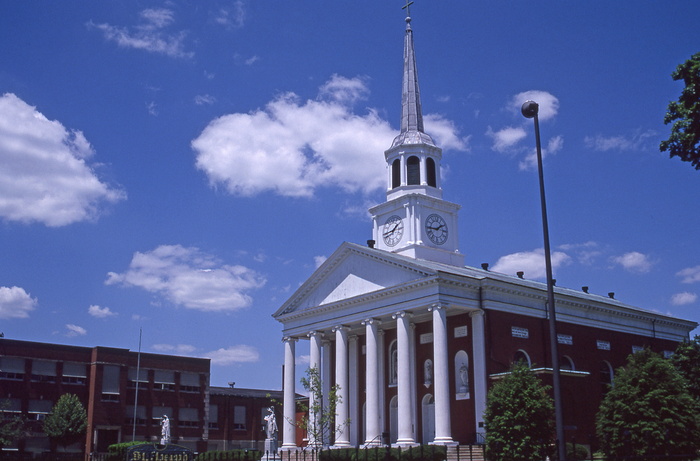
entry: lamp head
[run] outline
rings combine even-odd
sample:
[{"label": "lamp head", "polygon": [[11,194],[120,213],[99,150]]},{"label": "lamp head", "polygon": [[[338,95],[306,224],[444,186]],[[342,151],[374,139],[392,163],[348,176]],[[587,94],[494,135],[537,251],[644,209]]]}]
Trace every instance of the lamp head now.
[{"label": "lamp head", "polygon": [[527,100],[522,106],[521,111],[523,116],[527,118],[534,118],[538,114],[539,106],[537,103],[531,100]]}]

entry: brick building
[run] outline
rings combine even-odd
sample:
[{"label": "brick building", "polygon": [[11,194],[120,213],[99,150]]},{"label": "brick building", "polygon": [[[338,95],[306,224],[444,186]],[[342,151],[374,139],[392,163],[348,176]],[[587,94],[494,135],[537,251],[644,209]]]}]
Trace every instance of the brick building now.
[{"label": "brick building", "polygon": [[6,416],[21,414],[28,418],[28,436],[6,449],[35,453],[47,452],[54,448],[42,430],[42,421],[62,394],[69,393],[77,395],[85,407],[88,419],[88,434],[84,444],[69,447],[74,452],[105,452],[110,444],[134,440],[160,441],[162,415],[167,415],[171,421],[172,442],[198,451],[262,447],[265,436],[261,428],[261,414],[271,403],[269,396],[281,398],[280,391],[210,387],[210,359],[133,352],[127,349],[104,347],[83,347],[23,341],[0,338],[0,401],[3,405],[0,411]]}]

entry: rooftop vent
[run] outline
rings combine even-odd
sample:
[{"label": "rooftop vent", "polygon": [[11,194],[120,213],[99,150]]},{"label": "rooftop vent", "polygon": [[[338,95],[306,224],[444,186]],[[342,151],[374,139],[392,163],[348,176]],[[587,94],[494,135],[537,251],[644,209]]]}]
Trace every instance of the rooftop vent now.
[{"label": "rooftop vent", "polygon": [[376,241],[372,239],[368,240],[367,241],[367,246],[370,248],[374,248],[376,243]]},{"label": "rooftop vent", "polygon": [[481,266],[483,270],[488,271],[489,267],[489,263],[481,263]]},{"label": "rooftop vent", "polygon": [[615,295],[615,293],[613,292],[609,292],[608,294],[609,298],[614,299]]},{"label": "rooftop vent", "polygon": [[589,287],[587,286],[582,286],[582,288],[581,288],[584,293],[588,293],[589,291]]},{"label": "rooftop vent", "polygon": [[524,278],[524,271],[519,271],[516,273],[519,278],[522,279]]}]

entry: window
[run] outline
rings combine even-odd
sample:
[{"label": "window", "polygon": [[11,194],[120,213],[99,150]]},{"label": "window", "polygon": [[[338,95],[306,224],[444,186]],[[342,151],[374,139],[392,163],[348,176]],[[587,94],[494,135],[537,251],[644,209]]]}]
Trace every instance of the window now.
[{"label": "window", "polygon": [[234,408],[233,428],[236,430],[246,430],[246,407],[237,405]]},{"label": "window", "polygon": [[4,418],[15,416],[13,414],[21,414],[21,399],[15,398],[6,398],[1,400],[0,401],[0,412]]},{"label": "window", "polygon": [[72,384],[85,385],[87,381],[87,369],[86,365],[82,363],[72,362],[66,362],[63,364],[62,383],[65,384]]},{"label": "window", "polygon": [[210,404],[209,409],[209,420],[208,427],[211,429],[217,429],[219,428],[218,419],[218,406],[214,404]]},{"label": "window", "polygon": [[427,184],[432,187],[437,187],[436,174],[436,165],[434,159],[428,157],[427,162]]},{"label": "window", "polygon": [[389,367],[389,385],[396,385],[398,381],[398,368],[397,364],[398,360],[397,351],[397,341],[395,340],[390,344],[389,351],[389,356],[390,360]]},{"label": "window", "polygon": [[401,184],[401,168],[400,161],[401,160],[397,159],[392,163],[392,189],[395,188],[399,187]]},{"label": "window", "polygon": [[523,350],[519,350],[514,354],[513,363],[517,364],[521,363],[529,367],[531,366],[531,362],[529,357],[527,353]]},{"label": "window", "polygon": [[40,421],[44,420],[46,416],[50,413],[53,406],[53,402],[49,400],[42,400],[30,399],[28,408],[29,418],[31,420],[36,420]]},{"label": "window", "polygon": [[139,388],[145,388],[149,382],[147,369],[130,367],[128,370],[128,379],[127,384],[128,388],[133,389],[137,387],[137,382]]},{"label": "window", "polygon": [[419,158],[415,156],[410,156],[407,161],[407,185],[420,185],[420,162]]},{"label": "window", "polygon": [[56,371],[56,362],[50,361],[33,359],[32,362],[31,381],[36,382],[40,382],[55,383],[57,374]]},{"label": "window", "polygon": [[13,380],[20,381],[24,379],[25,371],[25,359],[14,357],[0,357],[0,379]]},{"label": "window", "polygon": [[560,370],[563,370],[574,371],[575,369],[574,363],[570,357],[566,356],[562,356],[560,359]]},{"label": "window", "polygon": [[168,370],[154,370],[154,390],[160,390],[175,391],[175,378],[174,371]]},{"label": "window", "polygon": [[133,425],[135,421],[136,425],[145,425],[147,420],[146,407],[140,405],[135,407],[132,405],[127,405],[126,408],[126,419],[125,417],[126,424]]},{"label": "window", "polygon": [[172,407],[158,406],[153,406],[152,411],[152,416],[151,416],[153,424],[160,425],[164,415],[168,417],[168,418],[172,420],[172,413],[173,415]]},{"label": "window", "polygon": [[180,408],[179,410],[178,427],[199,427],[199,423],[198,408]]},{"label": "window", "polygon": [[180,391],[185,392],[200,392],[200,383],[199,374],[195,373],[182,372],[180,376]]},{"label": "window", "polygon": [[605,394],[610,389],[613,384],[613,371],[612,367],[609,362],[603,361],[600,365],[600,371],[599,378],[600,380],[602,393]]},{"label": "window", "polygon": [[115,365],[104,365],[103,368],[102,395],[101,400],[104,401],[118,402],[119,400],[120,387],[119,383],[120,377],[120,367]]}]

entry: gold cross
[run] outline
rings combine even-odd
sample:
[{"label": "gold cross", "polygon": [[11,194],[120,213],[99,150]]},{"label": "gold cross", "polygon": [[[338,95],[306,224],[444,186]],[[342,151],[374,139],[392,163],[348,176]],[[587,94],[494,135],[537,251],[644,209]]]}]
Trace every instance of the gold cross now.
[{"label": "gold cross", "polygon": [[410,17],[410,5],[411,5],[415,2],[407,0],[406,0],[406,5],[402,7],[402,9],[406,9],[407,15],[407,17]]}]

